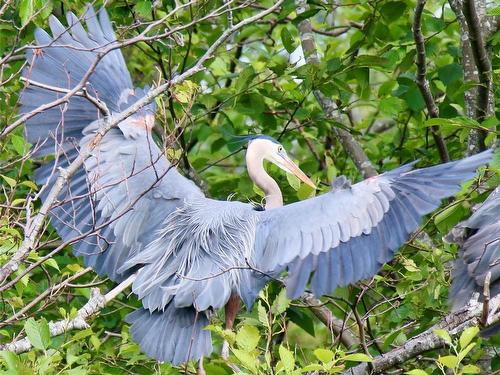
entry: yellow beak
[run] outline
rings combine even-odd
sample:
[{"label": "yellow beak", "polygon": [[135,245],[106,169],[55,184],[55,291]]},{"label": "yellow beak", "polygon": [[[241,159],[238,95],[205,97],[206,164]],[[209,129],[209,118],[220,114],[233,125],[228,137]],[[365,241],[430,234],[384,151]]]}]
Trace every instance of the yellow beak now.
[{"label": "yellow beak", "polygon": [[285,155],[280,155],[281,159],[281,163],[277,164],[283,169],[299,178],[300,180],[314,189],[317,189],[316,185],[310,180],[310,179],[289,157]]}]

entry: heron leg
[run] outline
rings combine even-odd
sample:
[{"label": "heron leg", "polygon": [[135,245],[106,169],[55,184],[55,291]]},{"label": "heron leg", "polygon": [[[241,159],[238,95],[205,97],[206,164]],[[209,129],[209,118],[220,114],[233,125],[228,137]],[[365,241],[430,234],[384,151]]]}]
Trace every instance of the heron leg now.
[{"label": "heron leg", "polygon": [[[232,330],[236,316],[240,309],[241,305],[241,299],[236,293],[232,293],[228,301],[225,306],[225,329]],[[225,339],[222,347],[222,351],[221,355],[224,360],[227,360],[229,357],[229,344]]]}]

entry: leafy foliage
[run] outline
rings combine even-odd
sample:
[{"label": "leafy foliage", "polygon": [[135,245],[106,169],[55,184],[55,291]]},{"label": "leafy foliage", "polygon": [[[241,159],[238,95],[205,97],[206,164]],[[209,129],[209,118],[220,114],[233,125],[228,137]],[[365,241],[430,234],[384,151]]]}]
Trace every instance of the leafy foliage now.
[{"label": "leafy foliage", "polygon": [[[213,198],[261,201],[264,194],[254,186],[244,168],[244,151],[236,136],[263,132],[279,139],[323,192],[329,190],[331,180],[342,174],[356,181],[361,177],[332,131],[335,126],[350,130],[380,172],[419,158],[421,166],[439,163],[439,154],[429,134],[429,126],[439,125],[452,159],[463,158],[470,129],[491,129],[486,142],[492,144],[499,124],[499,111],[481,123],[465,115],[464,93],[478,84],[464,80],[460,46],[461,36],[456,18],[445,1],[429,0],[422,21],[427,53],[427,77],[441,117],[427,119],[424,100],[415,82],[415,45],[411,31],[414,1],[340,1],[333,13],[330,2],[310,2],[310,9],[297,17],[294,1],[287,0],[279,12],[243,28],[224,46],[218,49],[202,71],[157,100],[158,108],[156,135],[171,159],[179,161],[179,168],[197,181]],[[352,331],[363,336],[367,347],[345,348],[302,302],[287,300],[284,292],[276,283],[266,287],[253,310],[241,313],[234,331],[224,331],[221,313],[215,315],[209,328],[214,332],[216,353],[204,362],[207,374],[228,374],[232,371],[219,355],[223,339],[230,343],[230,361],[246,373],[296,374],[314,370],[333,374],[385,352],[427,329],[448,312],[449,262],[456,257],[457,248],[440,240],[452,226],[469,215],[471,205],[483,201],[485,194],[476,181],[466,184],[456,199],[424,221],[425,235],[415,236],[377,276],[358,285],[339,288],[334,295],[322,298],[324,305]],[[28,336],[35,349],[20,355],[2,351],[0,365],[5,374],[164,374],[195,373],[194,362],[180,369],[148,359],[131,340],[123,317],[139,304],[134,296],[120,295],[91,322],[90,328],[50,338],[48,322],[73,317],[89,298],[91,286],[108,290],[114,285],[89,271],[66,287],[37,300],[42,293],[84,269],[81,260],[72,256],[70,246],[63,247],[50,224],[24,264],[7,281],[18,280],[1,294],[0,341],[9,343],[21,333]],[[222,1],[206,0],[185,7],[161,27],[175,28],[196,21],[167,40],[141,41],[122,50],[135,83],[141,86],[177,75],[193,65],[230,23],[228,14],[199,21],[203,16],[222,5]],[[46,28],[51,11],[59,17],[69,9],[81,15],[84,0],[14,0],[0,19],[0,60],[0,86],[0,123],[11,124],[16,118],[19,94],[24,85],[19,79],[24,47],[32,42],[35,26]],[[0,264],[4,264],[17,250],[24,237],[23,223],[40,209],[39,187],[34,182],[34,171],[40,162],[32,160],[20,127],[8,135],[0,145],[0,211]],[[403,366],[409,375],[438,374],[449,369],[457,374],[475,373],[479,356],[499,341],[494,338],[488,342],[478,338],[476,329],[468,329],[457,340],[437,332],[449,345],[449,350],[427,354],[434,359],[424,371],[420,363],[410,360]],[[106,3],[120,40],[138,35],[149,22],[165,16],[179,1],[119,0]],[[320,56],[319,65],[302,65],[298,25],[304,18],[311,21]],[[270,172],[278,181],[287,203],[313,196],[310,188],[270,166]],[[312,92],[317,90],[337,103],[341,119],[328,118]],[[480,177],[481,185],[492,188],[500,183],[500,159],[498,153],[488,172]],[[260,5],[268,6],[272,1],[262,1],[246,7],[233,4],[232,18],[235,23],[256,13]],[[488,46],[498,52],[499,32],[488,38]],[[492,54],[493,70],[499,72],[499,54]],[[495,77],[494,96],[498,104],[498,73]]]}]

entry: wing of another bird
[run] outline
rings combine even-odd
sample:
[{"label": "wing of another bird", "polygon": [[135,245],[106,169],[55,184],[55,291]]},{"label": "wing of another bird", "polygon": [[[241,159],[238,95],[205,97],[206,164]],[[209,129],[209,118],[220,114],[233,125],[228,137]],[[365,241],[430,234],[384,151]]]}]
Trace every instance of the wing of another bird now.
[{"label": "wing of another bird", "polygon": [[252,259],[254,267],[264,272],[273,272],[289,269],[286,281],[288,297],[295,298],[302,294],[312,273],[311,288],[317,296],[333,292],[337,286],[346,285],[375,274],[383,264],[391,259],[395,252],[418,226],[423,216],[431,212],[440,205],[440,200],[459,191],[461,183],[473,177],[477,168],[487,163],[491,156],[491,150],[460,160],[427,168],[412,170],[412,165],[407,165],[361,182],[351,186],[335,188],[327,194],[272,210],[261,212],[256,231],[255,250]]},{"label": "wing of another bird", "polygon": [[490,282],[490,293],[492,298],[500,293],[500,188],[497,188],[468,220],[459,224],[457,227],[469,229],[468,238],[462,243],[452,274],[453,281],[450,290],[450,296],[455,310],[465,306],[470,300],[474,292],[479,293],[481,299],[487,274],[491,271]]}]

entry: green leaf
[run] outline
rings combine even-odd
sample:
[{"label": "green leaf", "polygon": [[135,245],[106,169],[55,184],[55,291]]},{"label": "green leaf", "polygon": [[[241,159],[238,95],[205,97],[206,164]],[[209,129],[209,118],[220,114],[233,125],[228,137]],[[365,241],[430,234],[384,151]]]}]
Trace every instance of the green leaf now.
[{"label": "green leaf", "polygon": [[27,336],[31,344],[36,348],[41,350],[45,350],[50,344],[50,336],[49,327],[46,320],[43,318],[37,322],[34,318],[29,318],[25,323],[24,328]]},{"label": "green leaf", "polygon": [[269,319],[268,314],[265,308],[259,300],[259,302],[257,306],[258,316],[259,320],[265,327],[269,329],[270,327]]},{"label": "green leaf", "polygon": [[45,261],[45,263],[46,265],[51,267],[59,271],[60,271],[58,264],[56,260],[52,258],[50,258]]},{"label": "green leaf", "polygon": [[13,188],[15,187],[17,183],[16,180],[10,177],[4,175],[0,175],[7,183],[11,188]]},{"label": "green leaf", "polygon": [[417,112],[421,110],[425,107],[425,103],[420,91],[416,85],[412,85],[408,90],[403,96],[407,104],[408,108],[410,108],[412,111]]},{"label": "green leaf", "polygon": [[314,319],[305,312],[303,310],[305,309],[297,308],[292,306],[287,309],[287,316],[290,320],[301,328],[309,334],[314,337],[315,335],[314,323]]},{"label": "green leaf", "polygon": [[461,65],[455,63],[453,64],[446,65],[438,69],[438,76],[440,80],[441,81],[447,86],[453,82],[463,80],[463,69]]},{"label": "green leaf", "polygon": [[449,356],[440,357],[438,358],[438,362],[447,367],[452,369],[454,368],[458,365],[459,361],[457,357],[453,355],[447,355]]},{"label": "green leaf", "polygon": [[451,206],[446,208],[441,212],[435,216],[434,221],[436,226],[441,233],[448,233],[451,228],[455,226],[467,213],[467,209],[461,204],[452,204]]},{"label": "green leaf", "polygon": [[252,371],[252,372],[256,372],[257,370],[258,363],[257,358],[256,358],[250,353],[243,350],[234,349],[232,350],[234,354],[244,367]]},{"label": "green leaf", "polygon": [[152,5],[151,1],[147,0],[142,0],[137,3],[134,7],[134,9],[141,17],[146,18],[151,16],[152,6]]},{"label": "green leaf", "polygon": [[28,147],[28,146],[24,138],[19,136],[15,134],[14,133],[11,137],[11,142],[15,151],[20,155],[22,156],[27,151]]},{"label": "green leaf", "polygon": [[470,327],[464,330],[461,335],[459,339],[460,347],[462,349],[466,347],[476,336],[479,332],[479,328],[474,326],[475,327]]},{"label": "green leaf", "polygon": [[271,307],[271,312],[274,314],[281,314],[286,311],[286,310],[289,306],[291,301],[287,298],[286,293],[286,288],[281,288],[280,292],[274,301]]},{"label": "green leaf", "polygon": [[[51,14],[52,10],[52,1],[36,0],[21,0],[19,4],[19,14],[21,21],[23,27],[33,19],[36,19],[36,21],[44,20]],[[35,13],[37,15],[35,18]]]},{"label": "green leaf", "polygon": [[475,343],[471,343],[465,348],[461,350],[460,351],[458,354],[458,359],[460,363],[465,357],[472,349],[476,344]]},{"label": "green leaf", "polygon": [[446,342],[446,343],[451,344],[452,341],[450,336],[448,332],[446,330],[442,329],[436,329],[438,330],[434,330],[434,334],[435,334]]},{"label": "green leaf", "polygon": [[470,364],[463,366],[462,370],[462,374],[479,374],[481,373],[481,369],[477,366]]},{"label": "green leaf", "polygon": [[296,176],[291,173],[286,173],[286,177],[289,184],[295,191],[299,190],[299,189],[301,185],[300,180]]},{"label": "green leaf", "polygon": [[282,345],[280,345],[279,349],[279,353],[281,361],[282,362],[286,372],[288,373],[292,371],[295,367],[295,362],[293,353]]},{"label": "green leaf", "polygon": [[410,375],[429,375],[423,370],[418,369],[415,369],[405,372],[405,374]]},{"label": "green leaf", "polygon": [[383,57],[371,55],[360,55],[356,57],[356,58],[353,65],[357,66],[370,68],[372,69],[377,67],[380,68],[387,68],[389,65],[389,60]]},{"label": "green leaf", "polygon": [[256,75],[254,68],[250,65],[247,66],[247,67],[240,72],[234,86],[237,92],[241,92],[247,89],[252,80]]},{"label": "green leaf", "polygon": [[391,1],[386,3],[380,8],[380,12],[383,18],[390,23],[396,20],[401,17],[404,13],[406,9],[407,6],[405,2],[401,1]]},{"label": "green leaf", "polygon": [[97,336],[96,335],[92,335],[90,338],[90,341],[93,346],[96,350],[100,350],[99,349],[101,345],[101,342]]},{"label": "green leaf", "polygon": [[265,104],[262,96],[255,93],[247,93],[239,96],[237,103],[237,108],[242,114],[253,115],[258,114],[263,112],[265,108]]},{"label": "green leaf", "polygon": [[33,9],[33,0],[21,0],[19,4],[19,15],[21,19],[22,26],[24,26],[29,22],[31,17],[32,17],[34,12]]},{"label": "green leaf", "polygon": [[488,15],[486,16],[500,16],[500,6],[498,6],[494,8],[488,10],[486,14]]},{"label": "green leaf", "polygon": [[301,372],[303,373],[308,372],[312,372],[322,370],[325,368],[323,366],[317,363],[312,363],[308,365],[301,368]]},{"label": "green leaf", "polygon": [[236,342],[241,349],[248,351],[255,349],[259,341],[260,336],[257,328],[253,326],[247,325],[243,325],[238,331],[236,335]]},{"label": "green leaf", "polygon": [[289,31],[286,27],[283,27],[281,31],[281,39],[284,47],[288,53],[292,53],[296,48],[296,45],[294,39]]},{"label": "green leaf", "polygon": [[190,102],[197,91],[198,85],[191,81],[187,80],[179,84],[174,86],[174,90],[173,93],[176,100],[181,103],[185,104]]},{"label": "green leaf", "polygon": [[372,358],[367,355],[363,353],[352,353],[354,354],[349,354],[342,358],[342,360],[346,361],[365,362],[371,362],[373,361]]},{"label": "green leaf", "polygon": [[314,351],[314,354],[318,360],[319,360],[324,363],[327,363],[333,360],[334,356],[334,354],[331,350],[319,348]]},{"label": "green leaf", "polygon": [[320,11],[320,8],[313,8],[315,9],[310,9],[298,15],[292,22],[293,24],[297,25],[302,21],[309,18],[314,16],[314,15]]},{"label": "green leaf", "polygon": [[8,351],[0,351],[1,355],[5,361],[5,365],[6,364],[8,369],[11,370],[16,370],[20,362],[18,357],[15,353]]}]

